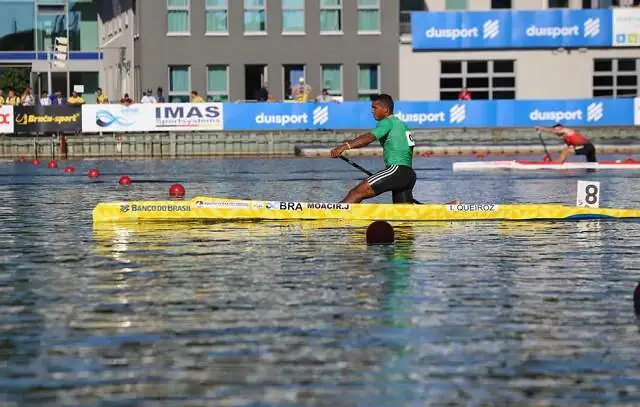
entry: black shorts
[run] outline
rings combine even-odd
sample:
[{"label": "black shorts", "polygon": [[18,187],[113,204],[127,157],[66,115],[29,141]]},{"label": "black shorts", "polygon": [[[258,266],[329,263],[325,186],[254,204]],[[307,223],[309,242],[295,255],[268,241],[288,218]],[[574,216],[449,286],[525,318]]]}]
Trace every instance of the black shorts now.
[{"label": "black shorts", "polygon": [[595,146],[591,143],[590,143],[580,146],[575,146],[575,154],[578,155],[582,155],[586,156],[587,160],[587,162],[597,162]]},{"label": "black shorts", "polygon": [[399,165],[392,165],[370,176],[367,181],[377,196],[385,192],[392,191],[394,203],[413,203],[413,198],[412,191],[416,182],[416,175],[414,170],[410,167]]}]

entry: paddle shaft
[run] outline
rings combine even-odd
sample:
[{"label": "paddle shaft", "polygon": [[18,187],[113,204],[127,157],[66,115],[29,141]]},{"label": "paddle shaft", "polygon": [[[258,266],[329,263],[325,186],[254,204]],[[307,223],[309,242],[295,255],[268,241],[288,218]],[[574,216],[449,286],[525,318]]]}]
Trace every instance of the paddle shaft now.
[{"label": "paddle shaft", "polygon": [[538,131],[538,135],[541,143],[544,149],[546,155],[551,161],[552,159],[552,158],[549,153],[547,149],[546,145],[544,142],[540,131]]},{"label": "paddle shaft", "polygon": [[[370,176],[374,174],[351,160],[348,158],[344,156],[340,155],[339,158],[356,168],[360,170]],[[413,202],[416,204],[420,204],[422,203],[413,198]]]}]

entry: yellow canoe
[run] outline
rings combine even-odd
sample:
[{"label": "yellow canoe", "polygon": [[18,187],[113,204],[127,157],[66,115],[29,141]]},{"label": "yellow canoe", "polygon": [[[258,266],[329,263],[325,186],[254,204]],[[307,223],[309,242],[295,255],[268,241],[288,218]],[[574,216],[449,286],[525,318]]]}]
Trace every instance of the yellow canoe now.
[{"label": "yellow canoe", "polygon": [[440,204],[428,204],[416,205],[367,203],[359,204],[317,203],[243,200],[205,197],[197,197],[190,200],[144,201],[116,202],[100,203],[93,209],[93,223],[185,222],[204,221],[246,220],[311,220],[334,219],[346,221],[369,221],[378,220],[419,222],[446,221],[503,220],[516,221],[553,220],[640,219],[640,209],[588,208],[555,204],[516,204],[464,203],[456,205]]}]

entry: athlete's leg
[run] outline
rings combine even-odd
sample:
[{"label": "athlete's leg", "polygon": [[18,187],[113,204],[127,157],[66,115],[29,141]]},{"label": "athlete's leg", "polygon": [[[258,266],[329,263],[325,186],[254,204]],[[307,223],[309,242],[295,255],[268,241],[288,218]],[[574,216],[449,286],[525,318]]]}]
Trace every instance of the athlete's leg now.
[{"label": "athlete's leg", "polygon": [[558,159],[556,162],[557,163],[561,164],[565,162],[567,158],[570,154],[574,153],[574,149],[571,147],[567,147],[562,150]]},{"label": "athlete's leg", "polygon": [[345,198],[340,202],[345,203],[360,203],[364,199],[370,198],[376,196],[376,194],[371,186],[366,179],[362,181],[362,182],[352,189],[349,192]]},{"label": "athlete's leg", "polygon": [[394,204],[398,203],[405,204],[410,204],[414,203],[412,191],[415,185],[417,177],[414,170],[410,168],[405,167],[401,169],[408,174],[405,175],[407,181],[406,185],[402,189],[393,190],[392,195]]}]

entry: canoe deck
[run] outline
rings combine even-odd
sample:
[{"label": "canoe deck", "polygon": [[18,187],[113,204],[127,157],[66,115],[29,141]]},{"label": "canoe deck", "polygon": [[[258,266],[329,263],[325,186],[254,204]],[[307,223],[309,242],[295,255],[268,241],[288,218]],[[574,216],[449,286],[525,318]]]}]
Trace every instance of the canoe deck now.
[{"label": "canoe deck", "polygon": [[516,221],[537,220],[581,220],[604,219],[640,219],[640,209],[587,208],[554,204],[515,204],[465,203],[456,205],[440,204],[350,204],[239,200],[223,198],[197,197],[190,200],[110,202],[98,204],[93,211],[93,223],[189,222],[200,221],[249,220],[320,220],[324,219],[409,221],[418,222],[441,221],[508,220]]},{"label": "canoe deck", "polygon": [[460,171],[510,170],[578,170],[582,169],[605,170],[640,170],[640,161],[630,160],[602,161],[594,163],[580,162],[567,162],[560,164],[550,162],[538,161],[515,160],[509,161],[492,161],[460,162],[453,163],[453,171]]}]

